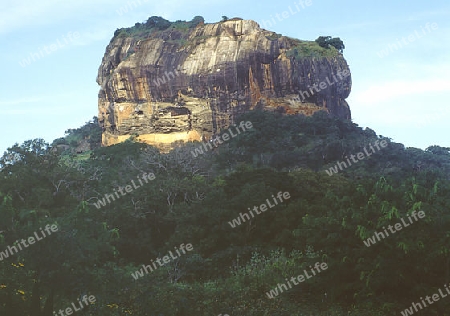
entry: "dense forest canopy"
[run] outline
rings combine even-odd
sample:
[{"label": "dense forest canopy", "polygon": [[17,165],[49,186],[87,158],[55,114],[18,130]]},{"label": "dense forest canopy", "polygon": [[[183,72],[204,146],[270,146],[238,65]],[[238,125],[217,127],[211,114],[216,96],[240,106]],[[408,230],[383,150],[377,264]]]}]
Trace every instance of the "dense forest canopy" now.
[{"label": "dense forest canopy", "polygon": [[[332,118],[321,112],[310,117],[253,111],[243,115],[240,120],[251,121],[254,128],[194,158],[192,151],[203,143],[178,144],[171,152],[164,154],[154,147],[131,140],[109,147],[100,147],[101,132],[95,118],[81,128],[67,130],[66,136],[49,144],[39,138],[9,147],[0,160],[0,315],[16,316],[51,316],[90,295],[95,296],[95,303],[84,305],[81,315],[396,315],[423,296],[432,294],[450,281],[450,149],[434,145],[424,150],[409,148],[351,122]],[[291,278],[311,270],[317,262],[326,263],[327,269],[271,299],[266,294]],[[280,192],[289,192],[290,198],[233,228],[230,222],[253,207],[270,201]],[[365,245],[373,235],[421,211],[425,217],[370,246]],[[382,140],[387,146],[331,175],[327,171]],[[131,276],[141,269],[167,255],[170,250],[176,256],[138,279]],[[427,308],[426,315],[444,315],[450,306],[450,298]],[[15,252],[12,247],[36,233],[42,239]],[[114,196],[101,209],[94,205],[106,196]],[[137,184],[143,174],[154,174],[154,180]],[[131,183],[136,185],[124,195],[117,192]],[[57,231],[47,235],[45,228],[56,224]],[[165,27],[163,21],[149,21],[157,27]],[[183,252],[190,243],[192,250]]]}]

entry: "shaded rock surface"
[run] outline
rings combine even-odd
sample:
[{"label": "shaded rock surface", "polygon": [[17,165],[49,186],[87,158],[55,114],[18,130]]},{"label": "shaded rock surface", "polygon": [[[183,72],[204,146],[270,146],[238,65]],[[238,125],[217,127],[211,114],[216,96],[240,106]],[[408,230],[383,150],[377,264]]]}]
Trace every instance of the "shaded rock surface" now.
[{"label": "shaded rock surface", "polygon": [[[351,119],[350,109],[346,101],[351,89],[351,76],[341,77],[336,75],[350,70],[341,53],[331,51],[323,55],[299,49],[300,54],[293,49],[304,43],[310,43],[283,36],[263,29],[255,21],[235,19],[224,22],[209,24],[201,23],[191,28],[182,28],[171,26],[163,30],[153,29],[143,35],[117,31],[107,48],[98,72],[97,82],[101,87],[99,94],[99,122],[103,130],[102,145],[111,145],[125,140],[134,135],[140,140],[164,149],[170,148],[170,144],[176,141],[201,140],[205,141],[237,121],[237,115],[258,107],[270,111],[281,111],[289,114],[302,113],[308,115],[320,110],[327,111],[330,115],[345,119]],[[325,89],[310,88],[315,84],[317,88],[321,82],[329,83]]]}]

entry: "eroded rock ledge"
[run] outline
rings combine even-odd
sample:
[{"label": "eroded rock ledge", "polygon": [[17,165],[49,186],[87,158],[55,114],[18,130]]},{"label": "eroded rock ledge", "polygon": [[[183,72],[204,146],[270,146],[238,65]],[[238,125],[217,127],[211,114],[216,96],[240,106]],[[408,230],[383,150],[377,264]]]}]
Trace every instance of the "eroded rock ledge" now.
[{"label": "eroded rock ledge", "polygon": [[324,89],[298,101],[300,92],[309,91],[312,85],[330,81],[337,73],[350,72],[343,55],[332,49],[322,49],[313,42],[307,42],[285,37],[263,29],[255,21],[234,19],[225,22],[209,24],[200,23],[193,27],[178,22],[164,29],[160,29],[142,24],[133,28],[118,30],[108,46],[98,73],[97,81],[101,88],[99,94],[99,122],[103,129],[103,145],[111,145],[125,140],[134,135],[140,140],[164,149],[170,148],[170,144],[176,141],[207,140],[220,131],[234,123],[238,115],[251,109],[260,108],[271,111],[283,111],[288,114],[302,113],[308,115],[320,110],[327,111],[331,115],[345,119],[351,119],[350,109],[346,101],[351,89],[351,75]]}]

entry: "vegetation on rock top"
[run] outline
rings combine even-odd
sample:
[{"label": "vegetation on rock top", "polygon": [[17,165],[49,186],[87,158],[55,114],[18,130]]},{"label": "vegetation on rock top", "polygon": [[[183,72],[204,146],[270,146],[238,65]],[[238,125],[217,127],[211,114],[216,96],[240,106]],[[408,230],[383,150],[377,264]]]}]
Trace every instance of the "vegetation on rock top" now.
[{"label": "vegetation on rock top", "polygon": [[150,35],[164,31],[169,29],[174,30],[182,31],[186,32],[187,30],[195,28],[198,25],[204,23],[204,18],[200,16],[196,16],[190,22],[178,20],[174,22],[171,22],[161,17],[157,16],[151,16],[146,22],[140,23],[136,23],[133,27],[117,29],[114,34],[114,38],[119,37],[128,37],[130,36],[136,39],[142,39],[150,37]]},{"label": "vegetation on rock top", "polygon": [[[188,38],[190,34],[189,30],[193,29],[199,25],[204,24],[206,20],[201,16],[196,16],[190,21],[179,21],[171,22],[159,16],[152,16],[146,22],[140,23],[136,23],[133,27],[117,29],[112,40],[119,38],[132,37],[135,41],[144,40],[153,37],[163,38],[165,41],[183,46],[189,44]],[[290,38],[293,43],[286,53],[287,57],[301,58],[308,57],[334,57],[339,55],[345,47],[340,38],[332,38],[329,36],[321,36],[314,41],[306,41]],[[270,40],[275,41],[283,36],[280,34],[274,33],[266,36]],[[227,19],[229,17],[223,16],[221,22],[243,20],[240,18]],[[130,53],[134,53],[133,49]],[[197,44],[197,41],[192,44]]]}]

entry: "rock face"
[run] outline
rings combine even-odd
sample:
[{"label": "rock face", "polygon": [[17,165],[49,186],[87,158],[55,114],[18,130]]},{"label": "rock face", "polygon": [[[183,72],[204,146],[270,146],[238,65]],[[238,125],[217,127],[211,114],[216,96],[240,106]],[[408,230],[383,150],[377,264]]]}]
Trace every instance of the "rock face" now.
[{"label": "rock face", "polygon": [[304,42],[261,29],[257,22],[249,20],[233,19],[225,22],[188,26],[190,22],[176,23],[162,29],[152,24],[137,24],[134,28],[118,30],[108,46],[98,73],[97,81],[101,88],[99,94],[99,122],[103,130],[102,145],[111,145],[125,140],[134,135],[139,140],[167,150],[174,141],[201,140],[205,141],[237,121],[239,114],[257,108],[272,111],[282,111],[288,114],[302,113],[308,115],[320,110],[326,111],[331,115],[345,119],[351,119],[350,109],[346,101],[351,89],[351,78],[348,66],[342,55],[333,48],[327,49],[321,48],[314,42]]}]

